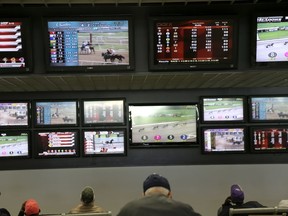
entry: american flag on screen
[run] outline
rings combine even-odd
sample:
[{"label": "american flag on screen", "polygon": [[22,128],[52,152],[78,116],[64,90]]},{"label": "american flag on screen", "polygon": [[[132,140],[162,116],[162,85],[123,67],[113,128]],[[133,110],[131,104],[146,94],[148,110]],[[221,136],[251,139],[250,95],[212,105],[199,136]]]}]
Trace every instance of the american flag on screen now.
[{"label": "american flag on screen", "polygon": [[0,22],[0,52],[17,52],[21,50],[22,48],[21,29],[21,22]]}]

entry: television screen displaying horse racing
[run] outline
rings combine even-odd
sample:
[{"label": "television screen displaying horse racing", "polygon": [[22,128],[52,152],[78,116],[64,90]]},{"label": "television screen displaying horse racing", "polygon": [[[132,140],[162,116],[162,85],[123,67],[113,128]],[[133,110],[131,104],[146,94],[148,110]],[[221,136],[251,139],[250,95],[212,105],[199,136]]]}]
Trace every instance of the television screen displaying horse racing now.
[{"label": "television screen displaying horse racing", "polygon": [[157,145],[157,146],[174,145],[172,144],[178,145],[185,144],[183,145],[195,144],[197,141],[197,125],[196,105],[191,104],[189,105],[133,105],[129,106],[130,117],[131,123],[131,146],[150,146]]},{"label": "television screen displaying horse racing", "polygon": [[263,16],[257,17],[257,21],[256,44],[256,62],[287,62],[288,57],[288,53],[287,49],[288,45],[288,16]]},{"label": "television screen displaying horse racing", "polygon": [[203,142],[204,148],[202,148],[204,153],[215,152],[244,152],[245,150],[245,128],[206,128],[202,130],[203,136]]},{"label": "television screen displaying horse racing", "polygon": [[275,120],[282,121],[288,121],[288,97],[281,96],[277,97],[273,97],[251,97],[250,99],[251,119],[253,121],[277,121]]},{"label": "television screen displaying horse racing", "polygon": [[67,125],[76,125],[77,123],[77,102],[75,101],[45,101],[47,102],[42,101],[42,102],[39,101],[35,103],[36,109],[36,125]]},{"label": "television screen displaying horse racing", "polygon": [[10,101],[12,102],[0,102],[0,127],[13,126],[28,126],[29,120],[28,113],[29,103],[27,102],[14,102]]},{"label": "television screen displaying horse racing", "polygon": [[102,130],[84,131],[84,155],[88,156],[89,155],[97,155],[114,154],[124,154],[125,152],[125,131],[120,129],[107,130]]},{"label": "television screen displaying horse racing", "polygon": [[205,122],[230,121],[243,121],[244,119],[244,98],[242,97],[207,97],[202,99],[203,107],[203,121]]},{"label": "television screen displaying horse racing", "polygon": [[0,132],[0,158],[5,157],[28,157],[29,155],[29,134],[28,132],[20,131],[7,131],[3,132],[4,131]]},{"label": "television screen displaying horse racing", "polygon": [[129,65],[129,20],[123,20],[99,20],[91,21],[93,20],[61,21],[48,21],[48,29],[50,49],[50,66],[57,67],[66,66],[82,66],[91,67],[96,66]]}]

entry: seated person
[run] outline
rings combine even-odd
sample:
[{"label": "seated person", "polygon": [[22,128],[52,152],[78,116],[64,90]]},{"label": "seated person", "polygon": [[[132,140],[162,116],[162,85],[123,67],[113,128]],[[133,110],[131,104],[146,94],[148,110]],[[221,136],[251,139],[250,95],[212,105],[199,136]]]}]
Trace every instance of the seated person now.
[{"label": "seated person", "polygon": [[255,208],[266,207],[256,201],[249,201],[245,203],[244,202],[244,193],[240,186],[236,184],[232,185],[231,188],[230,196],[228,196],[225,200],[224,204],[221,205],[223,206],[219,208],[217,215],[220,216],[229,216],[229,209],[232,208]]},{"label": "seated person", "polygon": [[278,205],[278,208],[288,208],[288,200],[281,200]]},{"label": "seated person", "polygon": [[81,202],[82,203],[77,206],[69,211],[69,213],[95,213],[106,212],[104,209],[96,205],[95,204],[94,202],[95,198],[94,191],[92,187],[86,186],[81,193],[81,197],[80,198]]},{"label": "seated person", "polygon": [[157,174],[151,174],[146,179],[143,184],[143,190],[144,196],[139,199],[137,199],[126,204],[120,211],[117,216],[156,216],[154,215],[161,216],[200,216],[200,214],[196,213],[190,205],[185,203],[174,200],[172,197],[169,181],[166,178]]},{"label": "seated person", "polygon": [[27,216],[38,216],[40,213],[40,209],[39,205],[36,200],[32,199],[30,199],[25,202],[24,213]]}]

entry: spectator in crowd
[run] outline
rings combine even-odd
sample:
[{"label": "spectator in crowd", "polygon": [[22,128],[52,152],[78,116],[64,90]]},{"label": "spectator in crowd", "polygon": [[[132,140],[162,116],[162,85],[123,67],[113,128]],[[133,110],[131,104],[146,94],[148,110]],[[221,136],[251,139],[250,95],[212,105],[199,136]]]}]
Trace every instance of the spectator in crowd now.
[{"label": "spectator in crowd", "polygon": [[236,184],[235,184],[231,186],[230,194],[231,195],[227,197],[222,205],[223,206],[218,209],[218,216],[229,216],[229,209],[232,208],[255,208],[266,207],[256,201],[249,201],[245,203],[244,202],[244,193],[240,186]]},{"label": "spectator in crowd", "polygon": [[5,208],[0,208],[0,216],[11,216],[9,211]]},{"label": "spectator in crowd", "polygon": [[40,213],[40,209],[39,205],[36,200],[32,199],[30,199],[25,202],[25,207],[24,214],[27,216],[38,216]]},{"label": "spectator in crowd", "polygon": [[281,200],[278,205],[279,208],[288,208],[288,200]]},{"label": "spectator in crowd", "polygon": [[69,211],[69,213],[92,213],[105,212],[105,210],[94,203],[95,199],[94,189],[91,187],[88,186],[84,188],[81,194],[81,199],[80,197],[81,202],[82,203]]},{"label": "spectator in crowd", "polygon": [[146,179],[143,184],[143,194],[144,196],[128,203],[121,209],[117,216],[147,216],[151,215],[164,216],[200,216],[200,214],[196,213],[191,206],[185,203],[177,201],[172,199],[172,195],[170,185],[166,178],[158,174],[150,174]]}]

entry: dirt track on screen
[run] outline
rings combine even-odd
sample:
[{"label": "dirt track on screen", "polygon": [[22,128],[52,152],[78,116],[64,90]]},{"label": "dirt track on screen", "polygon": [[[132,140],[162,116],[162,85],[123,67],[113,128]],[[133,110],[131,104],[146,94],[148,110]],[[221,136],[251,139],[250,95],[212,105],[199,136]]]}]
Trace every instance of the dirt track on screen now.
[{"label": "dirt track on screen", "polygon": [[106,63],[102,55],[102,53],[106,51],[98,51],[96,50],[94,54],[94,52],[88,53],[80,53],[79,58],[79,63],[85,65],[95,65],[112,64],[124,64],[128,65],[129,61],[129,58],[128,53],[123,52],[122,54],[119,50],[119,52],[116,53],[119,54],[125,57],[122,61],[123,62],[119,62],[116,58],[115,61],[113,63],[109,60],[108,59]]}]

